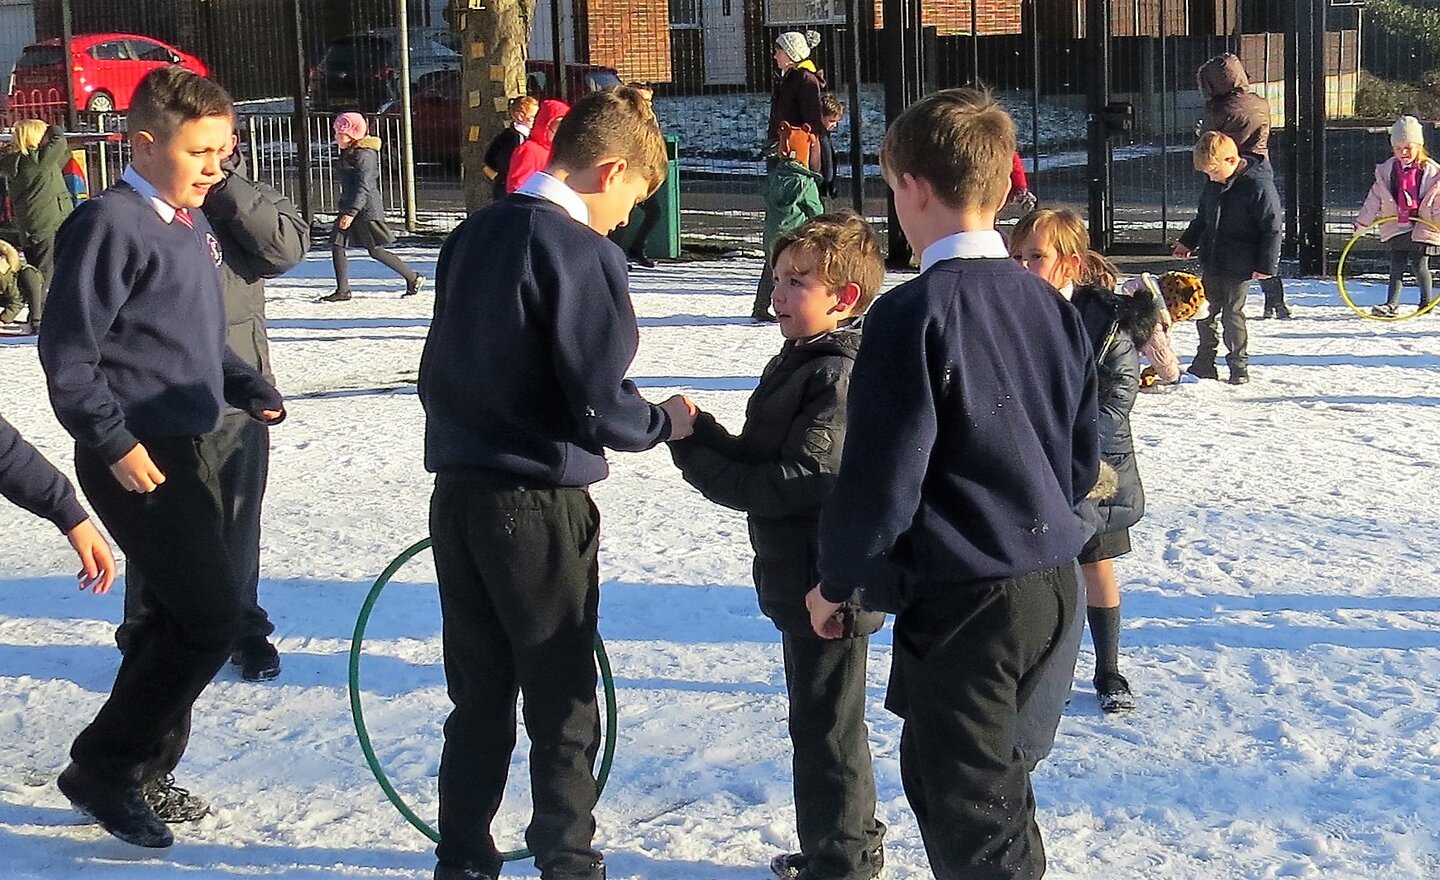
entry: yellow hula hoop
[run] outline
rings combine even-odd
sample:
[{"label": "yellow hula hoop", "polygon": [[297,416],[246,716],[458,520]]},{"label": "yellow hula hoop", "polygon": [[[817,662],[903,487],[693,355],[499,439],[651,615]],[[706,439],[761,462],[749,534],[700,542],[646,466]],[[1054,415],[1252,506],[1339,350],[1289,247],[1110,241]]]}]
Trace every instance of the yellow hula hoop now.
[{"label": "yellow hula hoop", "polygon": [[[1435,309],[1440,302],[1440,297],[1433,298],[1426,307],[1410,314],[1391,317],[1378,316],[1359,306],[1353,301],[1346,290],[1344,268],[1346,260],[1353,246],[1371,230],[1385,223],[1398,220],[1397,215],[1377,219],[1365,227],[1356,231],[1341,252],[1336,271],[1338,287],[1341,298],[1350,309],[1364,319],[1389,323],[1406,320],[1426,314]],[[1413,217],[1412,221],[1421,223],[1440,233],[1440,226],[1433,222],[1419,217]]]}]

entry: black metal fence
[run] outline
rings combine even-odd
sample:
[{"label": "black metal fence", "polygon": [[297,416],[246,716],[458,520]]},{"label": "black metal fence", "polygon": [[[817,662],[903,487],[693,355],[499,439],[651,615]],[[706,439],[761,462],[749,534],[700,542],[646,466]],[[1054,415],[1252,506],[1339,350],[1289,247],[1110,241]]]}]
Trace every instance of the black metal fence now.
[{"label": "black metal fence", "polygon": [[[1294,213],[1325,205],[1325,219],[1338,233],[1363,198],[1375,164],[1389,155],[1388,126],[1400,112],[1440,119],[1440,0],[1112,0],[669,0],[668,5],[631,0],[537,0],[531,46],[532,86],[542,87],[557,46],[569,69],[612,68],[621,79],[653,81],[661,126],[679,138],[683,238],[692,244],[757,245],[764,215],[759,187],[777,35],[790,29],[820,34],[812,59],[849,110],[833,135],[840,171],[837,204],[859,203],[867,215],[884,222],[886,193],[875,163],[898,73],[911,70],[911,94],[977,82],[991,87],[1015,116],[1032,189],[1044,203],[1086,209],[1114,249],[1161,250],[1189,222],[1202,178],[1191,169],[1189,154],[1203,105],[1194,74],[1203,61],[1223,51],[1239,54],[1257,91],[1270,101],[1275,127],[1272,157]],[[413,129],[393,113],[375,114],[400,85],[393,45],[402,5],[396,0],[234,0],[228,3],[100,0],[0,0],[0,77],[12,71],[5,119],[66,116],[64,76],[43,77],[46,60],[71,61],[71,123],[85,130],[123,128],[123,115],[89,113],[91,107],[124,106],[103,84],[123,66],[161,59],[160,49],[197,57],[239,101],[247,150],[256,174],[301,199],[320,217],[334,208],[329,118],[341,106],[362,105],[383,141],[384,195],[398,219],[409,206],[422,229],[443,231],[464,215],[458,170],[452,152],[427,146],[459,134],[458,99],[446,106],[431,75],[460,66],[440,0],[408,0]],[[1106,61],[1107,100],[1131,109],[1129,128],[1098,143],[1091,137],[1098,57]],[[1308,47],[1314,49],[1325,114],[1306,113],[1295,71]],[[124,144],[101,140],[87,147],[93,186],[102,186],[124,160]],[[1316,143],[1323,145],[1323,200],[1309,191],[1318,177],[1299,167]],[[342,74],[374,77],[379,90],[335,91]],[[1302,34],[1305,8],[1323,8],[1324,34]],[[402,168],[400,145],[408,133],[419,147],[414,168]],[[69,60],[59,50],[59,36],[77,34]],[[852,176],[852,125],[862,175]],[[406,173],[414,175],[414,201],[407,206]],[[1094,198],[1100,177],[1109,182],[1104,201]]]}]

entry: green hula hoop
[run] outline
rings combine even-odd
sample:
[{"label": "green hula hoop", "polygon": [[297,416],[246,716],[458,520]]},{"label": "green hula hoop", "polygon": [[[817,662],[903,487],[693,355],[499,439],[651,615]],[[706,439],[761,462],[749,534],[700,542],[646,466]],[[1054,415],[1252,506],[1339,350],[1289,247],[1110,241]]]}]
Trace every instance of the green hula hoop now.
[{"label": "green hula hoop", "polygon": [[[350,644],[348,685],[352,719],[367,765],[389,801],[407,822],[435,843],[441,842],[438,831],[414,812],[392,785],[375,752],[363,717],[359,671],[362,647],[366,626],[381,592],[398,570],[413,557],[431,546],[430,538],[424,538],[400,553],[374,582],[361,607]],[[595,654],[605,699],[605,733],[603,750],[596,777],[597,791],[603,792],[612,767],[618,728],[616,693],[611,665],[598,632],[595,639]],[[527,848],[500,853],[503,861],[512,861],[530,858],[532,854]]]},{"label": "green hula hoop", "polygon": [[[1342,250],[1336,268],[1338,288],[1342,299],[1350,309],[1364,319],[1385,322],[1396,322],[1411,319],[1426,314],[1435,309],[1440,302],[1440,298],[1434,299],[1424,308],[1408,315],[1388,317],[1374,315],[1356,304],[1349,295],[1345,286],[1344,265],[1353,246],[1371,230],[1390,221],[1399,220],[1395,215],[1377,219],[1365,227],[1357,230]],[[1431,221],[1418,217],[1413,217],[1412,221],[1424,224],[1440,233],[1440,226]]]}]

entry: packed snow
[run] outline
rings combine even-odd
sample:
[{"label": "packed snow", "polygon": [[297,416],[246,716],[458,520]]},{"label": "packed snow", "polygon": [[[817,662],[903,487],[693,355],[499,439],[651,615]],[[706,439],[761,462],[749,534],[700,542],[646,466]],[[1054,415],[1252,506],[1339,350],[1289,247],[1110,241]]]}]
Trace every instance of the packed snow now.
[{"label": "packed snow", "polygon": [[[1432,878],[1440,875],[1440,798],[1440,570],[1434,553],[1440,344],[1434,317],[1392,324],[1364,321],[1342,305],[1333,282],[1291,282],[1295,320],[1251,323],[1252,383],[1239,389],[1210,381],[1140,398],[1133,419],[1149,506],[1131,554],[1117,562],[1125,602],[1121,661],[1139,700],[1134,714],[1102,718],[1089,683],[1093,659],[1087,641],[1054,754],[1033,776],[1052,878],[1211,880],[1274,878]],[[262,599],[275,621],[285,669],[275,683],[246,684],[228,667],[196,703],[194,736],[177,781],[214,802],[214,815],[177,829],[178,844],[162,852],[134,850],[82,821],[53,786],[72,738],[105,698],[119,659],[112,638],[122,599],[77,593],[72,555],[53,527],[4,505],[0,619],[0,875],[9,878],[287,878],[429,878],[433,847],[390,806],[363,761],[347,703],[347,654],[357,613],[372,582],[397,553],[424,535],[430,479],[422,467],[422,416],[413,383],[433,297],[400,300],[400,283],[371,261],[352,263],[356,300],[342,305],[312,302],[332,289],[327,256],[319,251],[270,289],[271,346],[291,417],[276,429],[265,524]],[[796,846],[779,640],[755,606],[743,517],[709,504],[680,480],[665,451],[611,455],[613,475],[593,489],[603,517],[601,625],[619,692],[615,767],[596,813],[610,878],[767,878],[770,856]],[[631,374],[652,400],[683,391],[736,429],[761,367],[781,344],[777,329],[748,323],[757,260],[674,263],[632,276],[642,343]],[[422,553],[380,595],[366,638],[360,676],[369,728],[387,773],[421,817],[433,817],[445,700],[433,571]],[[890,877],[927,877],[925,856],[898,777],[899,723],[881,708],[891,650],[888,628],[872,640],[869,717]],[[32,339],[0,340],[5,415],[67,472],[71,445],[47,405]],[[518,847],[527,817],[523,749],[515,757],[511,796],[494,829],[502,845]],[[412,245],[397,252],[429,274],[437,251]],[[1383,279],[1349,285],[1363,303],[1379,301]],[[1194,350],[1193,324],[1177,332],[1182,355]],[[516,862],[506,874],[536,877],[532,863]]]}]

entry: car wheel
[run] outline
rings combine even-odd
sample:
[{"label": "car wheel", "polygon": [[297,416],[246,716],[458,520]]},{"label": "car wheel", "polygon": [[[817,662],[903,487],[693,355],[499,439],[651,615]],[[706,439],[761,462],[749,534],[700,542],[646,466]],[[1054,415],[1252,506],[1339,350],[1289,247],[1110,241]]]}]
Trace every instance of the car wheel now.
[{"label": "car wheel", "polygon": [[87,105],[87,110],[91,112],[100,113],[107,113],[114,112],[115,108],[113,98],[108,94],[104,92],[96,92],[91,97]]}]

